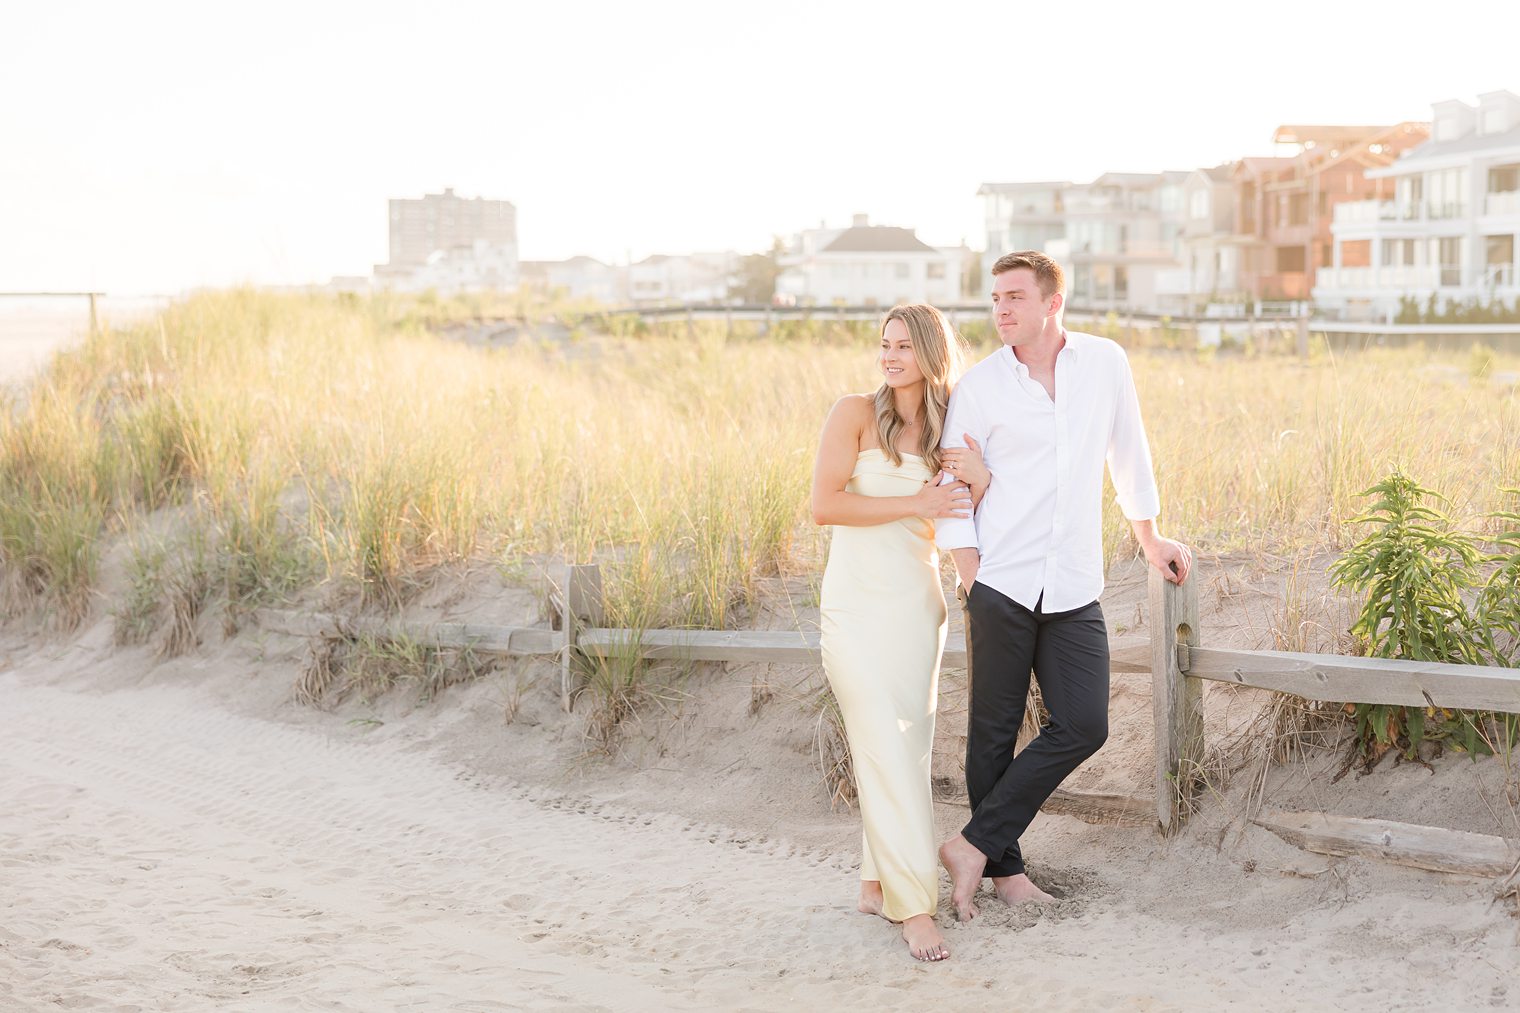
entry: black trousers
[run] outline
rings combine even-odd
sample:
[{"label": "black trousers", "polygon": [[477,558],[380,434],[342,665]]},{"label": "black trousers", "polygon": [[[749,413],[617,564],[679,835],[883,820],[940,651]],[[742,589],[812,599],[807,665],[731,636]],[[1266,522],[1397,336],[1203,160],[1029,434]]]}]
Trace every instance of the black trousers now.
[{"label": "black trousers", "polygon": [[[966,618],[970,689],[966,778],[973,814],[961,834],[988,857],[985,877],[1013,876],[1025,872],[1019,839],[1045,801],[1070,773],[1100,748],[1107,738],[1110,670],[1106,624],[1098,602],[1062,613],[1044,613],[1038,601],[1033,612],[985,584],[974,583],[969,593],[961,593]],[[1014,757],[1017,735],[1024,718],[1031,671],[1037,681],[1049,719],[1038,736]]]}]

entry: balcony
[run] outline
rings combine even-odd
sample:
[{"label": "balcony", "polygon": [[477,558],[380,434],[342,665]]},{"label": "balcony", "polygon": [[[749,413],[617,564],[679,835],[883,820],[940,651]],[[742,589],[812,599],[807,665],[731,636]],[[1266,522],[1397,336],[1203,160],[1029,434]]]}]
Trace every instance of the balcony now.
[{"label": "balcony", "polygon": [[1382,266],[1384,267],[1321,268],[1316,275],[1316,288],[1327,290],[1357,290],[1429,291],[1440,287],[1443,281],[1443,269],[1435,266]]},{"label": "balcony", "polygon": [[1520,190],[1491,192],[1486,195],[1485,202],[1485,213],[1489,216],[1515,216],[1520,215]]},{"label": "balcony", "polygon": [[[1466,204],[1449,202],[1437,205],[1430,202],[1412,202],[1366,200],[1339,203],[1333,206],[1333,223],[1338,225],[1367,224],[1382,221],[1439,221],[1463,218],[1467,213]],[[1497,212],[1490,209],[1489,214],[1520,212],[1520,206],[1510,211]],[[1516,196],[1518,194],[1491,194],[1489,198]]]}]

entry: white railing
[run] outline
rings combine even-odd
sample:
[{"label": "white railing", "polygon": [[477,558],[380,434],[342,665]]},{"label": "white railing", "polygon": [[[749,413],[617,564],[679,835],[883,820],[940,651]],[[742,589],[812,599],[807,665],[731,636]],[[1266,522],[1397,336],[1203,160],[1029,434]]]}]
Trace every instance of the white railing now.
[{"label": "white railing", "polygon": [[1439,267],[1398,265],[1377,267],[1326,268],[1319,271],[1316,278],[1316,288],[1328,290],[1363,290],[1384,289],[1407,290],[1430,290],[1439,286],[1441,273]]},{"label": "white railing", "polygon": [[1485,204],[1485,213],[1490,216],[1497,216],[1520,215],[1520,190],[1512,191],[1491,192],[1486,195]]},{"label": "white railing", "polygon": [[[1333,211],[1333,222],[1340,225],[1367,224],[1382,221],[1442,221],[1467,217],[1468,210],[1465,204],[1457,202],[1442,203],[1366,200],[1335,204]],[[1519,193],[1489,194],[1490,202],[1487,214],[1503,214],[1520,213],[1520,204],[1514,205],[1502,200],[1495,204],[1493,197],[1507,198],[1520,195]],[[1496,205],[1504,210],[1495,210]]]},{"label": "white railing", "polygon": [[1516,286],[1516,268],[1514,264],[1486,265],[1484,276],[1484,286],[1488,288],[1510,288]]}]

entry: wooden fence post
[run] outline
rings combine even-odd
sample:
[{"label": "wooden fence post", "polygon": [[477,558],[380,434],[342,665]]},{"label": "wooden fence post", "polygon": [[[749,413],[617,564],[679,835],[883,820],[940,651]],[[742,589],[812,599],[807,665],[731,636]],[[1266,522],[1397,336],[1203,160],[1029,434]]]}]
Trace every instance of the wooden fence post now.
[{"label": "wooden fence post", "polygon": [[564,637],[561,653],[561,702],[563,710],[570,712],[572,705],[572,665],[576,642],[581,626],[600,627],[605,625],[602,578],[597,564],[581,565],[566,565],[564,581],[560,589],[559,609]]},{"label": "wooden fence post", "polygon": [[1158,820],[1163,833],[1173,833],[1187,816],[1203,759],[1202,681],[1187,676],[1190,649],[1199,645],[1196,576],[1179,586],[1170,582],[1153,566],[1149,570],[1150,637],[1153,681],[1153,700],[1156,728],[1156,796]]}]

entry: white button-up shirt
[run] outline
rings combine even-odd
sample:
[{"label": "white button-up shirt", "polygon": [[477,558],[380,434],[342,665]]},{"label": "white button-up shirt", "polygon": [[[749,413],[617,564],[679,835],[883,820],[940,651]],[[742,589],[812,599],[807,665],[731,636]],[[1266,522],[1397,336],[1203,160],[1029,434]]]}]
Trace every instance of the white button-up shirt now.
[{"label": "white button-up shirt", "polygon": [[1007,345],[968,370],[951,394],[942,446],[964,447],[964,433],[979,442],[993,479],[973,519],[943,518],[936,520],[936,542],[942,550],[977,547],[981,556],[976,578],[1033,611],[1043,594],[1043,613],[1076,609],[1098,599],[1104,587],[1102,536],[1103,467],[1106,460],[1123,514],[1131,520],[1154,519],[1159,513],[1159,497],[1131,370],[1123,347],[1105,338],[1068,330],[1056,361],[1054,401]]}]

